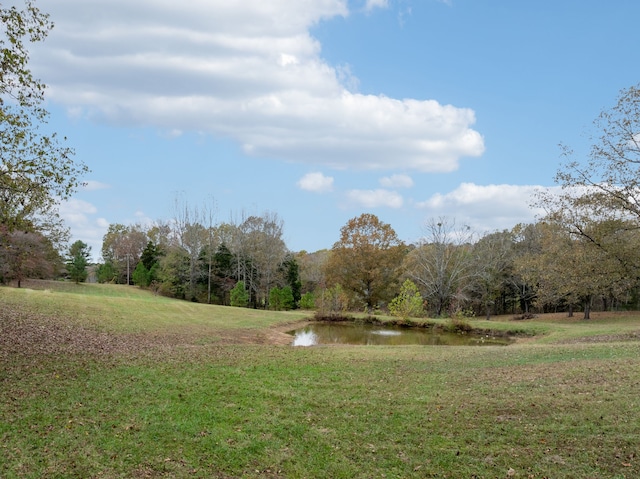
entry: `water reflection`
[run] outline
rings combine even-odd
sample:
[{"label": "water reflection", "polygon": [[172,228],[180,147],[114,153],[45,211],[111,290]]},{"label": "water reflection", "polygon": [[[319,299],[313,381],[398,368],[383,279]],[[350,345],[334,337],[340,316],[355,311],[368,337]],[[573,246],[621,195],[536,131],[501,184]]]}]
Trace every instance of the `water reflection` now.
[{"label": "water reflection", "polygon": [[481,345],[505,345],[510,343],[509,339],[491,337],[487,335],[464,335],[419,328],[398,328],[346,322],[338,322],[334,323],[312,323],[302,328],[288,333],[294,336],[292,346],[308,346],[334,344],[367,345]]}]

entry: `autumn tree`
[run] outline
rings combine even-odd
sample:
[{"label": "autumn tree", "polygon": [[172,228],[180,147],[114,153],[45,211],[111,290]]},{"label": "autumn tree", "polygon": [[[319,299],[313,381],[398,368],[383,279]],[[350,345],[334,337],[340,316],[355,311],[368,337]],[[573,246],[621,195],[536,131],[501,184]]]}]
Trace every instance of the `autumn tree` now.
[{"label": "autumn tree", "polygon": [[534,266],[543,252],[543,245],[542,238],[544,233],[545,223],[533,223],[531,224],[518,224],[511,231],[513,239],[513,256],[514,266],[510,279],[511,285],[517,297],[520,306],[520,310],[525,314],[530,313],[530,309],[536,299],[538,282],[536,270]]},{"label": "autumn tree", "polygon": [[[569,309],[569,315],[572,315],[574,306],[582,306],[584,313],[584,319],[589,319],[591,309],[594,299],[608,295],[619,297],[633,285],[634,279],[625,274],[624,269],[620,268],[617,259],[581,235],[572,234],[570,229],[558,223],[544,223],[542,230],[542,252],[531,263],[538,284],[537,301],[540,305],[559,305]],[[590,235],[599,235],[598,230],[607,226],[594,223],[587,230]]]},{"label": "autumn tree", "polygon": [[497,305],[502,299],[511,284],[510,280],[514,265],[513,240],[511,232],[507,231],[486,234],[473,245],[472,255],[471,293],[473,298],[484,311],[486,319],[490,319],[492,312],[497,310]]},{"label": "autumn tree", "polygon": [[48,111],[43,107],[45,84],[33,77],[29,67],[28,44],[43,41],[53,26],[47,14],[41,12],[31,0],[26,0],[22,11],[14,6],[0,8],[2,27],[0,33],[0,222],[11,230],[36,228],[44,232],[50,227],[58,228],[60,224],[56,206],[59,201],[68,199],[80,185],[80,178],[87,170],[87,166],[72,160],[73,150],[62,145],[56,133],[46,134],[41,131],[48,119]]},{"label": "autumn tree", "polygon": [[[542,191],[536,203],[550,214],[546,219],[564,225],[573,236],[578,236],[600,249],[606,248],[610,254],[619,257],[620,266],[631,276],[640,276],[640,261],[635,254],[621,257],[616,239],[640,228],[640,85],[621,90],[616,105],[609,109],[602,111],[593,123],[593,132],[589,138],[591,145],[585,159],[580,158],[567,146],[562,147],[565,162],[557,173],[555,179],[562,189],[559,193],[554,191]],[[592,234],[594,224],[599,224],[597,237]]]},{"label": "autumn tree", "polygon": [[390,225],[380,221],[377,216],[370,214],[364,214],[350,220],[341,228],[339,241],[334,244],[329,258],[326,264],[325,273],[329,284],[338,284],[351,294],[355,301],[361,303],[370,312],[382,302],[392,299],[396,283],[399,277],[399,267],[405,254],[406,249]]},{"label": "autumn tree", "polygon": [[101,252],[104,263],[109,265],[108,269],[115,272],[115,282],[127,284],[131,281],[133,271],[140,260],[143,251],[148,243],[148,237],[143,227],[139,225],[125,225],[116,223],[109,225],[107,232],[103,237],[103,242]]},{"label": "autumn tree", "polygon": [[91,248],[85,243],[80,240],[75,241],[69,249],[67,264],[67,271],[70,277],[75,283],[84,282],[88,275],[87,268],[89,261]]},{"label": "autumn tree", "polygon": [[471,250],[473,239],[473,233],[468,226],[457,227],[455,220],[442,217],[437,219],[433,218],[427,221],[425,225],[425,235],[419,242],[416,248],[411,251],[406,260],[405,265],[407,276],[415,282],[432,308],[436,316],[440,316],[451,306],[456,306],[469,300],[470,289],[474,273],[474,265]]},{"label": "autumn tree", "polygon": [[325,279],[326,263],[330,254],[330,250],[325,249],[310,253],[303,251],[296,254],[297,261],[300,267],[299,270],[301,285],[301,290],[303,293],[312,292],[321,287],[325,284]]},{"label": "autumn tree", "polygon": [[38,232],[32,231],[11,231],[4,225],[0,225],[0,278],[1,282],[16,281],[18,287],[21,287],[23,280],[30,278],[47,279],[53,277],[60,265],[59,255],[48,238]]}]

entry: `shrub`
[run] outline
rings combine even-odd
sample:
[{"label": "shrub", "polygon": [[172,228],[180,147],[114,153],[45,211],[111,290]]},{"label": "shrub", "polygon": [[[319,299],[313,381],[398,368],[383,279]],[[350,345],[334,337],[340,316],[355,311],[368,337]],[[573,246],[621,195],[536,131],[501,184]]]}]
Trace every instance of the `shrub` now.
[{"label": "shrub", "polygon": [[276,310],[289,310],[293,309],[294,303],[294,299],[292,289],[290,286],[285,286],[287,287],[281,288],[275,287],[270,290],[269,295],[269,308]]},{"label": "shrub", "polygon": [[449,320],[445,326],[444,329],[449,332],[454,333],[467,333],[472,331],[473,327],[466,321],[460,318],[456,318],[454,317]]},{"label": "shrub", "polygon": [[422,297],[419,292],[417,287],[411,280],[407,279],[403,284],[400,291],[400,294],[389,303],[389,310],[392,315],[400,318],[419,317],[424,314],[424,302]]},{"label": "shrub", "polygon": [[307,292],[301,296],[300,302],[299,304],[301,309],[310,310],[315,308],[315,295],[311,292]]}]

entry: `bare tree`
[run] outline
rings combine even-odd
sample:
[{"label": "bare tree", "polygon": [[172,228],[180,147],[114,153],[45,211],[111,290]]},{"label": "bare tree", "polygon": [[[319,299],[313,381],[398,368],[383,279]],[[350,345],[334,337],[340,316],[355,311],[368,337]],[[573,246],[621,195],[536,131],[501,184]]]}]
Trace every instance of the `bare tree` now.
[{"label": "bare tree", "polygon": [[208,233],[202,223],[203,215],[201,211],[198,207],[189,205],[187,201],[179,195],[174,200],[174,213],[173,217],[174,225],[174,233],[176,242],[186,253],[189,259],[189,276],[188,293],[189,299],[195,299],[197,295],[196,290],[197,283],[200,278],[201,270],[200,265],[201,257],[200,257],[203,247],[208,243]]},{"label": "bare tree", "polygon": [[406,263],[407,274],[423,292],[423,297],[432,304],[432,308],[437,316],[441,316],[448,307],[467,301],[472,279],[474,275],[473,260],[471,253],[471,247],[474,237],[471,229],[467,226],[458,227],[454,220],[443,217],[436,219],[432,218],[424,225],[425,233],[415,249],[409,253]]},{"label": "bare tree", "polygon": [[475,299],[485,311],[486,319],[489,320],[498,299],[507,286],[513,266],[513,241],[512,234],[508,231],[489,233],[473,245],[473,273],[472,288]]}]

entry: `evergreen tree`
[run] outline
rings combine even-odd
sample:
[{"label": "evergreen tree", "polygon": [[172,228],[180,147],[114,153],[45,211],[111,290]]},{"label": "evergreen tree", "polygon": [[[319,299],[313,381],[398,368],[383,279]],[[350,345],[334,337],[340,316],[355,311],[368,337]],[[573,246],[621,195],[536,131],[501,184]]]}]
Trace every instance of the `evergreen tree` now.
[{"label": "evergreen tree", "polygon": [[302,283],[300,279],[299,266],[294,256],[289,256],[282,265],[285,270],[285,279],[287,284],[291,291],[292,297],[292,307],[289,309],[296,309],[300,301],[302,294]]},{"label": "evergreen tree", "polygon": [[72,244],[69,251],[69,255],[67,263],[67,269],[70,277],[75,283],[84,282],[88,275],[87,269],[91,248],[85,243],[79,240]]},{"label": "evergreen tree", "polygon": [[151,272],[147,269],[141,260],[137,265],[133,273],[132,278],[134,284],[143,287],[148,287],[151,282]]},{"label": "evergreen tree", "polygon": [[246,289],[244,281],[238,281],[235,287],[230,291],[231,297],[231,306],[240,307],[247,307],[249,300],[249,294]]}]

